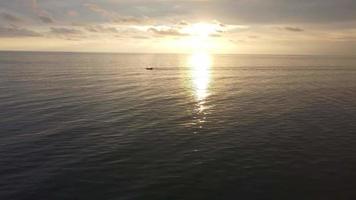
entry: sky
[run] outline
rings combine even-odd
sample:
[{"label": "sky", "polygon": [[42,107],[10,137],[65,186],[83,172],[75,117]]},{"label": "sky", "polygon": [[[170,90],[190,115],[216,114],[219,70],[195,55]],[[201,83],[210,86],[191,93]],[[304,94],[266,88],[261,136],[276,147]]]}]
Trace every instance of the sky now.
[{"label": "sky", "polygon": [[213,53],[263,54],[319,54],[356,55],[356,0],[350,0],[0,0],[0,50],[45,51],[108,52],[147,53],[189,53],[197,51],[207,51]]}]

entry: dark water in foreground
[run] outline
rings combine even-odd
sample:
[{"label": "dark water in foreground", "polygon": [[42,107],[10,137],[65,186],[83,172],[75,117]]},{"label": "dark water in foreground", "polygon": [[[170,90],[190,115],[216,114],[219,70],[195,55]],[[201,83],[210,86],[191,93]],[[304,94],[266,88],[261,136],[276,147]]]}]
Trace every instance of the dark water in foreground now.
[{"label": "dark water in foreground", "polygon": [[[165,200],[184,199],[356,199],[356,58],[348,57],[316,56],[211,56],[205,54],[187,55],[133,55],[111,54],[27,53],[11,53],[1,52],[0,57],[0,199],[152,199]],[[152,72],[143,69],[148,66],[156,67]]]}]

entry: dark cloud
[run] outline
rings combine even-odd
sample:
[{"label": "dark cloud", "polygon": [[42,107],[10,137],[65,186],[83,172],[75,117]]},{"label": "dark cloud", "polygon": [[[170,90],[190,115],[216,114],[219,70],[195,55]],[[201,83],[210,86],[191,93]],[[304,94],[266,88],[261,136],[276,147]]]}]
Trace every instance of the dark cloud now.
[{"label": "dark cloud", "polygon": [[16,15],[4,12],[0,14],[1,18],[2,18],[7,21],[11,23],[19,23],[25,21],[21,18],[16,16]]},{"label": "dark cloud", "polygon": [[41,35],[40,33],[24,28],[22,28],[15,26],[4,27],[0,26],[0,37],[14,38],[23,37],[40,37]]},{"label": "dark cloud", "polygon": [[215,33],[213,34],[209,34],[210,37],[222,37],[222,35],[220,34]]},{"label": "dark cloud", "polygon": [[166,28],[162,29],[151,27],[153,28],[149,28],[148,31],[160,36],[187,36],[190,34],[183,33],[178,30],[179,29],[171,28]]},{"label": "dark cloud", "polygon": [[32,8],[32,12],[35,13],[35,14],[41,22],[46,24],[50,24],[54,23],[54,20],[50,13],[46,10],[41,7],[40,6],[38,1],[36,0],[32,0],[32,5],[31,3]]},{"label": "dark cloud", "polygon": [[84,6],[90,10],[103,16],[106,17],[110,18],[113,17],[113,13],[108,11],[105,9],[96,4],[90,3],[86,3],[82,5]]},{"label": "dark cloud", "polygon": [[73,22],[69,25],[76,27],[82,27],[89,26],[87,23],[75,22]]},{"label": "dark cloud", "polygon": [[153,18],[181,17],[188,18],[201,18],[219,19],[231,24],[242,23],[267,24],[284,24],[289,22],[312,23],[328,23],[333,22],[356,21],[356,0],[182,0],[178,1],[164,0],[121,0],[117,1],[109,0],[103,0],[97,3],[100,7],[100,12],[109,10],[114,11],[123,15],[140,16],[144,15]]},{"label": "dark cloud", "polygon": [[52,37],[54,37],[66,40],[74,41],[78,41],[82,40],[86,38],[86,36],[84,32],[78,29],[63,27],[52,27],[51,26],[50,31],[47,35],[47,36]]},{"label": "dark cloud", "polygon": [[109,20],[111,22],[119,24],[141,24],[146,23],[150,21],[148,18],[137,17],[127,16],[121,16],[119,15],[115,12],[107,10],[96,4],[91,3],[88,3],[84,4],[84,6],[93,12],[94,12]]},{"label": "dark cloud", "polygon": [[[102,0],[98,1],[82,0],[61,1],[55,0],[47,0],[43,1],[33,0],[0,0],[0,8],[10,9],[22,14],[29,14],[23,5],[27,5],[26,9],[31,10],[41,16],[44,11],[51,13],[53,18],[59,21],[69,19],[65,13],[70,10],[81,15],[76,16],[83,22],[98,22],[103,20],[103,17],[112,21],[116,18],[128,18],[124,16],[131,16],[130,18],[140,19],[144,16],[154,19],[193,19],[219,19],[230,24],[288,24],[297,22],[302,23],[324,23],[324,24],[356,21],[356,0],[180,0],[176,1],[170,0]],[[139,21],[123,20],[136,23]],[[94,12],[101,16],[93,15]],[[120,23],[122,20],[116,19]],[[89,10],[93,12],[87,12]]]},{"label": "dark cloud", "polygon": [[178,25],[181,26],[188,26],[189,24],[187,21],[183,20],[179,22]]},{"label": "dark cloud", "polygon": [[137,39],[150,39],[150,37],[144,36],[132,36],[132,38]]},{"label": "dark cloud", "polygon": [[55,22],[54,21],[51,17],[42,15],[43,16],[38,16],[40,20],[44,23],[50,24]]},{"label": "dark cloud", "polygon": [[303,32],[304,30],[304,29],[296,27],[284,27],[285,30],[293,32]]},{"label": "dark cloud", "polygon": [[87,26],[86,29],[87,31],[95,33],[117,33],[119,32],[117,28],[113,27],[107,27],[99,25],[94,25],[96,26]]},{"label": "dark cloud", "polygon": [[356,36],[341,36],[343,37],[338,37],[335,39],[342,41],[348,41],[355,42],[356,40]]},{"label": "dark cloud", "polygon": [[66,28],[60,27],[62,28],[51,27],[51,33],[57,35],[69,35],[73,36],[77,35],[81,35],[84,33],[80,30],[71,28]]},{"label": "dark cloud", "polygon": [[214,15],[221,17],[229,22],[256,23],[271,24],[295,22],[306,23],[324,23],[352,21],[356,21],[356,1],[352,0],[284,0],[220,0],[222,1],[201,2],[199,6],[205,6],[204,12],[210,12]]},{"label": "dark cloud", "polygon": [[147,20],[148,22],[148,20],[140,18],[130,17],[117,17],[112,19],[112,20],[114,23],[123,24],[142,24],[146,22]]}]

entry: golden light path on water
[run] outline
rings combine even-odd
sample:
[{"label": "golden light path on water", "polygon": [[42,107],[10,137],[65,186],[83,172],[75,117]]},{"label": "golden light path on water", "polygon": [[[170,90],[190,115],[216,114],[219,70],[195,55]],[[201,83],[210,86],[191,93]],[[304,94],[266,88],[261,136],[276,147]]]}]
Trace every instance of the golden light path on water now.
[{"label": "golden light path on water", "polygon": [[203,112],[206,109],[204,105],[206,101],[206,99],[209,95],[209,87],[211,76],[212,59],[210,54],[203,52],[198,52],[200,53],[195,53],[190,56],[189,61],[190,73],[192,81],[192,88],[197,102],[198,110],[199,112]]}]

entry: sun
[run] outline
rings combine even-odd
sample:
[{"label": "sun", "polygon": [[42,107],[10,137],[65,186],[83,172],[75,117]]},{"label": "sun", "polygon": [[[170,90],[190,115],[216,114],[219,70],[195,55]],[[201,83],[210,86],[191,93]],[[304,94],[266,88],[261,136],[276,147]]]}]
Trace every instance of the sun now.
[{"label": "sun", "polygon": [[182,32],[185,33],[191,37],[184,38],[184,45],[189,47],[190,48],[192,52],[196,53],[197,52],[206,52],[213,48],[214,44],[215,45],[213,40],[211,36],[218,33],[219,29],[218,25],[213,23],[209,23],[201,22],[199,23],[191,24],[187,26],[182,29]]},{"label": "sun", "polygon": [[192,36],[199,37],[203,39],[208,38],[210,35],[215,33],[217,28],[215,24],[203,23],[197,23],[190,26],[189,30]]},{"label": "sun", "polygon": [[223,35],[229,27],[220,23],[214,21],[212,22],[203,22],[187,24],[181,25],[179,29],[181,34],[185,36],[174,40],[169,46],[173,47],[184,53],[194,53],[192,54],[201,53],[208,53],[210,54],[223,52],[227,46],[227,38]]}]

